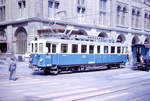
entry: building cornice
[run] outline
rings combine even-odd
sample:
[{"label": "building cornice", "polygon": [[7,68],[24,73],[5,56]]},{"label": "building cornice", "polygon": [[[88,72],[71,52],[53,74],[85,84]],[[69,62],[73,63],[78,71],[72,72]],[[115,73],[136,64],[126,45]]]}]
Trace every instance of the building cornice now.
[{"label": "building cornice", "polygon": [[114,31],[128,33],[141,34],[148,35],[149,37],[150,33],[150,30],[149,32],[147,31],[148,32],[143,31],[130,29],[126,28],[121,28],[117,27],[119,28],[113,27],[102,27],[94,25],[90,25],[86,24],[87,25],[83,24],[79,24],[68,22],[58,20],[52,20],[36,17],[31,17],[33,18],[23,19],[12,21],[10,21],[0,22],[0,26],[14,25],[17,24],[23,23],[34,22],[38,22],[53,23],[55,21],[55,23],[65,25],[73,26],[77,27],[81,27],[89,29],[95,29],[99,30]]}]

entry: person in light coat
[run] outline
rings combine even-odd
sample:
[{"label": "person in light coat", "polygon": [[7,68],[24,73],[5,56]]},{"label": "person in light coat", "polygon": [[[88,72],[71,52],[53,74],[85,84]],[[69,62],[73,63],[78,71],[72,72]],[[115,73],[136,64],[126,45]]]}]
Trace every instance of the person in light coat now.
[{"label": "person in light coat", "polygon": [[15,80],[13,81],[17,80],[16,75],[16,59],[17,58],[13,57],[12,56],[9,68],[10,75],[9,80]]}]

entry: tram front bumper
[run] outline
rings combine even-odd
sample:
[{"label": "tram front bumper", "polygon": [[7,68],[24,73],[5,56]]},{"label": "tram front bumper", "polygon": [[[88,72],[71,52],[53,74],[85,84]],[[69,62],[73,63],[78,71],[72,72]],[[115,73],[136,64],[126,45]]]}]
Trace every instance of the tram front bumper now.
[{"label": "tram front bumper", "polygon": [[39,68],[35,65],[31,65],[30,63],[29,68],[35,71],[39,70]]}]

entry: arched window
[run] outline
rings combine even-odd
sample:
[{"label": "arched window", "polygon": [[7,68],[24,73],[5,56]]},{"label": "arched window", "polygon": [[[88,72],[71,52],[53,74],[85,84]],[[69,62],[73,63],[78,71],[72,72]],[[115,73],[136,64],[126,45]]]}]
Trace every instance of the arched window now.
[{"label": "arched window", "polygon": [[145,13],[144,18],[144,26],[147,30],[148,20],[147,22],[148,16],[148,15],[149,14]]},{"label": "arched window", "polygon": [[121,6],[119,4],[117,7],[117,25],[120,25],[121,13]]},{"label": "arched window", "polygon": [[82,30],[75,31],[71,31],[73,32],[69,35],[83,35],[87,36],[88,35],[87,32],[81,29]]},{"label": "arched window", "polygon": [[150,38],[149,37],[145,39],[144,44],[150,44]]},{"label": "arched window", "polygon": [[125,25],[126,19],[126,7],[124,7],[123,10],[122,21],[122,25]]},{"label": "arched window", "polygon": [[124,43],[125,41],[126,40],[124,35],[122,34],[117,37],[117,42]]},{"label": "arched window", "polygon": [[136,20],[136,27],[139,28],[140,22],[140,11],[137,11]]},{"label": "arched window", "polygon": [[135,27],[135,18],[136,14],[135,9],[132,9],[132,19],[131,23],[132,27]]},{"label": "arched window", "polygon": [[108,36],[105,32],[101,32],[98,36],[99,37],[103,37],[107,38]]},{"label": "arched window", "polygon": [[134,45],[135,44],[139,44],[140,39],[139,38],[138,36],[134,36],[132,40],[132,44]]}]

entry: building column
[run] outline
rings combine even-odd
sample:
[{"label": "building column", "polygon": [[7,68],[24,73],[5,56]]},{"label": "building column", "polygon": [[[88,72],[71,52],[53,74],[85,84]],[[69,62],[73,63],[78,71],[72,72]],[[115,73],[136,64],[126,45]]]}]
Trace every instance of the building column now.
[{"label": "building column", "polygon": [[146,39],[146,38],[143,34],[140,38],[140,43],[143,44],[144,44],[144,43]]},{"label": "building column", "polygon": [[111,30],[110,35],[107,36],[115,40],[116,41],[117,41],[117,37],[118,35],[116,31],[112,31]]},{"label": "building column", "polygon": [[132,33],[128,33],[127,38],[128,39],[127,42],[128,40],[127,46],[128,44],[128,48],[129,60],[129,65],[133,65],[133,60],[132,47],[132,41],[133,37]]},{"label": "building column", "polygon": [[2,21],[2,8],[0,6],[0,21]]},{"label": "building column", "polygon": [[9,26],[7,26],[6,32],[8,45],[7,48],[7,52],[10,53],[14,52],[14,51],[13,47],[14,49],[13,44],[13,29],[11,25]]}]

